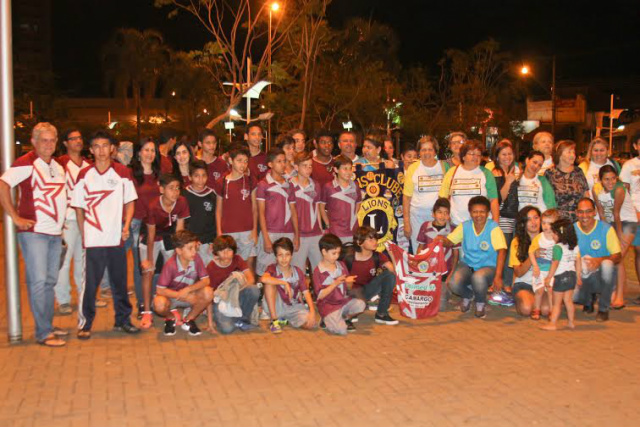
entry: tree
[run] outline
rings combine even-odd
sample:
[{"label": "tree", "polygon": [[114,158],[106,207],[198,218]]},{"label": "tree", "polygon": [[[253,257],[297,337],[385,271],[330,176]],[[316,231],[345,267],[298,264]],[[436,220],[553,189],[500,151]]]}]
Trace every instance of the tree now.
[{"label": "tree", "polygon": [[123,28],[117,30],[103,49],[102,56],[102,61],[105,72],[105,82],[108,91],[112,91],[128,100],[128,92],[131,90],[136,108],[136,120],[138,139],[140,136],[140,129],[142,98],[150,98],[154,96],[160,79],[163,67],[168,62],[169,52],[164,43],[162,35],[158,32],[153,30],[140,31],[129,28]]},{"label": "tree", "polygon": [[[229,99],[229,105],[225,110],[213,118],[206,126],[210,128],[228,116],[231,109],[237,105],[248,88],[246,84],[248,80],[247,74],[251,74],[251,82],[259,81],[266,75],[269,57],[268,52],[275,52],[282,44],[291,25],[296,19],[300,12],[293,8],[288,8],[286,0],[281,13],[289,16],[273,20],[271,46],[256,46],[267,36],[268,6],[267,2],[261,2],[257,9],[252,6],[251,0],[154,0],[157,7],[173,6],[170,17],[181,11],[192,14],[212,37],[212,41],[206,46],[199,58],[221,90]],[[248,69],[247,61],[249,57],[259,58],[251,69]]]}]

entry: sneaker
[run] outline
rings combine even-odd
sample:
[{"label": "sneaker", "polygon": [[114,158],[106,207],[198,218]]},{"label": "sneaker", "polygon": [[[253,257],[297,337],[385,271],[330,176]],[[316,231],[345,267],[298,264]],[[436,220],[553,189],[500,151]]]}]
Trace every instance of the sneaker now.
[{"label": "sneaker", "polygon": [[201,335],[201,331],[194,320],[190,320],[188,321],[187,321],[182,324],[182,328],[183,330],[188,332],[190,336],[196,336]]},{"label": "sneaker", "polygon": [[269,328],[272,333],[277,334],[282,333],[282,328],[279,321],[277,320],[272,320],[270,324],[270,328]]},{"label": "sneaker", "polygon": [[128,322],[126,323],[121,324],[123,325],[118,325],[114,326],[113,330],[115,331],[124,332],[128,334],[135,334],[140,332],[140,329]]},{"label": "sneaker", "polygon": [[605,322],[609,320],[609,313],[607,312],[598,311],[597,315],[596,316],[596,321],[599,322]]},{"label": "sneaker", "polygon": [[282,327],[290,325],[288,320],[283,318],[279,318],[278,321],[279,325]]},{"label": "sneaker", "polygon": [[465,303],[464,298],[460,303],[459,308],[460,306],[460,311],[463,313],[467,313],[470,309],[471,304],[471,300],[467,300],[469,301]]},{"label": "sneaker", "polygon": [[476,305],[475,317],[481,319],[482,319],[486,318],[486,306],[483,306],[480,310]]},{"label": "sneaker", "polygon": [[355,332],[356,330],[356,328],[352,321],[352,319],[345,319],[345,322],[347,326],[347,332]]},{"label": "sneaker", "polygon": [[324,321],[325,320],[321,320],[320,324],[319,325],[320,328],[324,330],[326,330],[326,325]]},{"label": "sneaker", "polygon": [[144,305],[142,304],[138,304],[137,307],[137,319],[140,320],[142,319],[144,310]]},{"label": "sneaker", "polygon": [[172,336],[176,334],[175,321],[171,319],[166,319],[165,322],[164,335],[167,336]]},{"label": "sneaker", "polygon": [[487,302],[492,305],[496,306],[499,305],[509,307],[513,306],[515,304],[514,299],[510,295],[503,291],[499,291],[501,292],[496,292],[492,293]]},{"label": "sneaker", "polygon": [[73,310],[72,309],[70,305],[71,304],[61,304],[58,309],[59,316],[60,315],[64,315],[62,316],[71,315]]},{"label": "sneaker", "polygon": [[374,317],[376,323],[388,325],[396,325],[400,322],[397,320],[392,318],[388,313],[383,315],[377,314]]},{"label": "sneaker", "polygon": [[53,330],[53,334],[57,337],[65,337],[69,335],[69,331],[68,330],[56,327],[54,327]]},{"label": "sneaker", "polygon": [[269,312],[266,310],[261,310],[259,318],[259,320],[263,321],[266,320],[271,320]]},{"label": "sneaker", "polygon": [[256,329],[256,326],[253,325],[242,320],[239,320],[235,322],[234,326],[244,332],[250,331]]},{"label": "sneaker", "polygon": [[104,308],[108,305],[106,301],[98,299],[95,303],[96,308]]},{"label": "sneaker", "polygon": [[359,320],[357,316],[356,316],[354,317],[353,317],[350,319],[352,323],[358,323]]},{"label": "sneaker", "polygon": [[81,340],[87,340],[91,338],[91,331],[86,329],[79,329],[77,333],[77,338]]},{"label": "sneaker", "polygon": [[378,307],[377,303],[375,303],[369,302],[367,305],[369,311],[377,311]]}]

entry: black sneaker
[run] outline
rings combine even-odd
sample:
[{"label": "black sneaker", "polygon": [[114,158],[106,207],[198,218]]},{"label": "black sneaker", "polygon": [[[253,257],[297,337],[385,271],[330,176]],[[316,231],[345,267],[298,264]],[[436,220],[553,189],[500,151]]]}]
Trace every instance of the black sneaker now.
[{"label": "black sneaker", "polygon": [[590,314],[594,312],[594,308],[593,305],[584,305],[583,308],[583,312]]},{"label": "black sneaker", "polygon": [[345,319],[345,322],[347,326],[347,331],[350,332],[355,332],[356,330],[356,328],[351,319]]},{"label": "black sneaker", "polygon": [[376,323],[388,325],[396,325],[400,322],[398,320],[394,319],[387,313],[383,315],[376,313],[374,317]]},{"label": "black sneaker", "polygon": [[116,331],[124,332],[128,334],[135,334],[140,332],[140,329],[128,322],[121,325],[118,325],[114,326],[113,330]]},{"label": "black sneaker", "polygon": [[194,320],[190,320],[182,324],[182,328],[184,331],[188,331],[189,335],[193,336],[197,336],[201,334],[201,331]]},{"label": "black sneaker", "polygon": [[173,320],[165,320],[165,324],[164,333],[165,336],[172,336],[176,334],[175,321]]},{"label": "black sneaker", "polygon": [[138,304],[137,309],[137,319],[140,320],[142,319],[144,310],[144,305],[142,304]]},{"label": "black sneaker", "polygon": [[324,321],[325,320],[321,320],[319,327],[322,329],[326,329],[326,325]]},{"label": "black sneaker", "polygon": [[609,320],[609,314],[610,313],[606,312],[599,311],[596,316],[596,321],[599,322],[604,322]]}]

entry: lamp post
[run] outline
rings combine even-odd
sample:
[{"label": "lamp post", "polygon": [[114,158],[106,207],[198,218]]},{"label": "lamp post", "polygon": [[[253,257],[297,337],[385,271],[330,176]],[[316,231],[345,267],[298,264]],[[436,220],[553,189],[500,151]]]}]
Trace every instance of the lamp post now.
[{"label": "lamp post", "polygon": [[[269,8],[269,14],[268,37],[268,80],[271,81],[272,79],[272,21],[273,13],[280,11],[280,6],[278,2],[273,2]],[[270,147],[271,139],[271,120],[268,121],[267,138],[267,151]],[[268,90],[271,95],[271,85],[269,85]]]},{"label": "lamp post", "polygon": [[[552,70],[551,89],[550,93],[551,97],[551,132],[555,139],[556,117],[556,57],[554,54],[552,57]],[[525,77],[531,74],[531,69],[527,64],[523,64],[520,70],[520,74]]]}]

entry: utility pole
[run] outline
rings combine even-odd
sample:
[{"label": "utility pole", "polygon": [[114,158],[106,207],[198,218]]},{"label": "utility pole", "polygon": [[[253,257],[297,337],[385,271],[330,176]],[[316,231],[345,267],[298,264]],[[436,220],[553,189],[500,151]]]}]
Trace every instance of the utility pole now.
[{"label": "utility pole", "polygon": [[552,64],[552,77],[551,98],[552,118],[551,129],[551,133],[555,139],[556,117],[556,57],[557,56],[553,55]]}]

